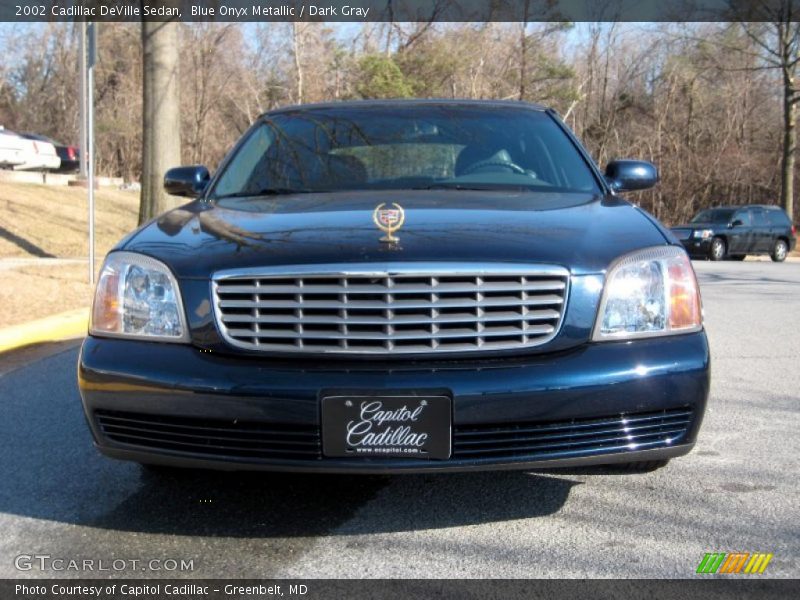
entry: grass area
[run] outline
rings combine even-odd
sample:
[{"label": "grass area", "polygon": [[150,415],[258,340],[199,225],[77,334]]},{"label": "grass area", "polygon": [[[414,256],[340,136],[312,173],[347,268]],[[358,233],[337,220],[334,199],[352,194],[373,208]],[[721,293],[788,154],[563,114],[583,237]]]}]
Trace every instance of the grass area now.
[{"label": "grass area", "polygon": [[4,285],[0,287],[0,304],[4,307],[0,314],[0,328],[10,326],[70,310],[91,306],[92,290],[88,283],[87,264],[71,264],[55,266],[28,266],[1,270]]},{"label": "grass area", "polygon": [[[86,189],[54,186],[0,182],[0,266],[2,259],[52,257],[86,259],[88,251],[88,202]],[[92,292],[88,283],[87,263],[37,266],[28,265],[2,269],[3,284],[0,288],[0,328],[90,305]],[[100,188],[95,194],[96,244],[97,268],[101,266],[103,256],[127,233],[136,227],[138,213],[139,193]]]},{"label": "grass area", "polygon": [[[50,256],[62,258],[86,258],[88,251],[88,210],[87,189],[80,188],[0,182],[0,258]],[[95,194],[96,246],[97,256],[102,257],[124,235],[136,227],[139,199],[139,193],[100,188]]]}]

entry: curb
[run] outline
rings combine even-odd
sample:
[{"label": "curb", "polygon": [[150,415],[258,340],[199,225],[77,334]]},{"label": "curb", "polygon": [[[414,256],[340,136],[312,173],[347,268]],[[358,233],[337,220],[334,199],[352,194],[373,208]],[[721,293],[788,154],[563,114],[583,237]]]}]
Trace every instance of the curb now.
[{"label": "curb", "polygon": [[[749,256],[746,258],[746,262],[773,262],[769,256]],[[791,254],[786,257],[785,262],[795,263],[800,262],[800,256]]]},{"label": "curb", "polygon": [[65,312],[40,319],[0,329],[0,353],[37,343],[56,341],[86,336],[88,326],[89,308],[84,308]]}]

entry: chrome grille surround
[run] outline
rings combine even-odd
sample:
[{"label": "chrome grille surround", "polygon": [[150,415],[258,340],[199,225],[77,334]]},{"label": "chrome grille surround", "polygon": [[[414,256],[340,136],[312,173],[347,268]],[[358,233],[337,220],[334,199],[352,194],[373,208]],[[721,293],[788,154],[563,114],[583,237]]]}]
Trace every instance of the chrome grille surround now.
[{"label": "chrome grille surround", "polygon": [[234,347],[265,352],[319,354],[433,354],[524,349],[545,344],[557,335],[565,312],[569,288],[569,270],[559,266],[494,263],[352,263],[255,268],[218,271],[212,278],[212,295],[216,322],[224,340]]}]

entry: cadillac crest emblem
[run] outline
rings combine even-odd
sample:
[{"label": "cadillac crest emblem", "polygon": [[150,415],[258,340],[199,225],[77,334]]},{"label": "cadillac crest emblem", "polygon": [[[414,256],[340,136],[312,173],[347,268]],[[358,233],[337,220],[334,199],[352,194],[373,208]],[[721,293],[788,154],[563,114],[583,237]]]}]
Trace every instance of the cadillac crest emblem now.
[{"label": "cadillac crest emblem", "polygon": [[399,230],[403,225],[405,218],[404,210],[398,203],[392,203],[393,208],[386,208],[386,203],[382,203],[375,208],[373,215],[373,220],[376,226],[381,230],[387,234],[379,239],[379,241],[390,244],[397,244],[400,239],[392,234]]}]

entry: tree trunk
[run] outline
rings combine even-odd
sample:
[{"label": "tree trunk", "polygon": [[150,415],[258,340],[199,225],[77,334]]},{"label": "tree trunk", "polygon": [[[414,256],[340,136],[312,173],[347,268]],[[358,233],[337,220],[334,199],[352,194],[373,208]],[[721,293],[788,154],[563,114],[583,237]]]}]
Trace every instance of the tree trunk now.
[{"label": "tree trunk", "polygon": [[590,111],[594,106],[595,69],[597,65],[597,60],[600,31],[599,25],[595,24],[590,33],[590,44],[589,51],[586,63],[587,69],[587,85],[586,92],[583,99],[584,104],[581,128],[582,136],[586,138],[591,122]]},{"label": "tree trunk", "polygon": [[178,71],[179,64],[178,22],[146,22],[142,24],[143,62],[143,135],[141,196],[139,216],[140,224],[180,203],[177,199],[166,194],[163,189],[163,178],[167,169],[181,164],[179,88]]},{"label": "tree trunk", "polygon": [[303,43],[300,39],[301,34],[298,23],[292,21],[292,38],[296,84],[296,104],[303,104],[304,94],[303,86],[304,82],[304,77],[301,54],[303,46]]},{"label": "tree trunk", "polygon": [[526,92],[526,85],[525,85],[527,65],[527,38],[526,31],[528,23],[529,0],[525,0],[523,16],[523,22],[521,23],[520,36],[519,82],[518,98],[521,102],[525,100]]},{"label": "tree trunk", "polygon": [[783,123],[783,139],[781,169],[781,204],[790,219],[794,222],[793,203],[793,194],[795,159],[796,138],[794,84],[791,74],[784,71]]}]

